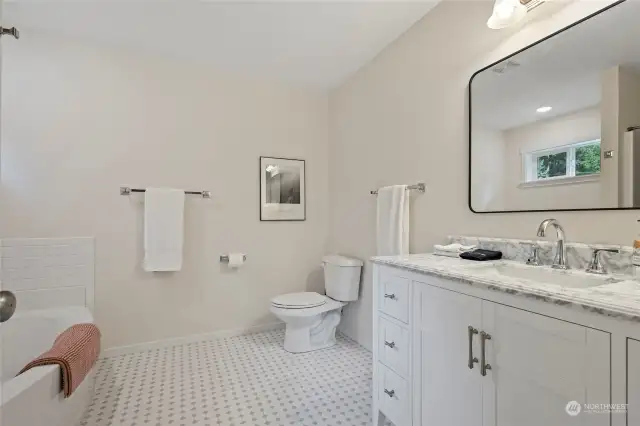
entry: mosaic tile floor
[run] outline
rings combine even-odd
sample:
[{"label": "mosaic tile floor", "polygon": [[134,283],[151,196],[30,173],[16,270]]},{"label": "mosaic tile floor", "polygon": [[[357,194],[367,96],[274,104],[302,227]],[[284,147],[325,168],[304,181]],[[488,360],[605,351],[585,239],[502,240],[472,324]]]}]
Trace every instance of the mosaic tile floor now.
[{"label": "mosaic tile floor", "polygon": [[284,330],[268,332],[183,345],[100,360],[98,365],[95,396],[80,426],[211,426],[268,425],[369,426],[371,422],[371,354],[352,341],[340,336],[335,347],[304,354],[289,354],[282,349]]}]

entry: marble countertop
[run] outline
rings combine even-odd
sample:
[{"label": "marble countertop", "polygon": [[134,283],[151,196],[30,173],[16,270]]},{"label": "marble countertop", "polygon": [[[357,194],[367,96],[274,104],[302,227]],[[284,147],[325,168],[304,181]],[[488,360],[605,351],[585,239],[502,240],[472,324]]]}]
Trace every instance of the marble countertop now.
[{"label": "marble countertop", "polygon": [[534,268],[551,269],[544,266],[528,266],[518,262],[504,260],[487,262],[477,262],[428,254],[415,254],[403,256],[381,256],[370,259],[377,264],[390,265],[407,270],[423,273],[442,278],[454,280],[467,285],[534,299],[557,305],[577,308],[606,316],[640,322],[640,281],[625,275],[611,275],[599,276],[578,270],[559,271],[553,270],[554,274],[569,274],[572,281],[579,281],[580,276],[586,279],[602,278],[603,284],[586,288],[565,287],[555,284],[548,284],[523,278],[516,278],[498,273],[496,267],[502,265],[523,270]]}]

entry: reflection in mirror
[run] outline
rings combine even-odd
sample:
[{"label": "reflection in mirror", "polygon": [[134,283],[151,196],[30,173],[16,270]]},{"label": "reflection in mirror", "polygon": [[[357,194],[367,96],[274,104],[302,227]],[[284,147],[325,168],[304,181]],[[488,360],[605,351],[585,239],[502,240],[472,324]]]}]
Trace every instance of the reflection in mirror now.
[{"label": "reflection in mirror", "polygon": [[301,178],[299,169],[291,167],[283,167],[269,163],[265,169],[266,189],[266,203],[271,204],[300,204],[301,200]]},{"label": "reflection in mirror", "polygon": [[470,208],[476,212],[618,208],[640,208],[640,134],[627,129],[640,125],[640,42],[640,29],[637,18],[640,14],[640,2],[627,1],[613,6],[590,18],[475,74],[470,83],[470,151],[471,155],[470,186]]}]

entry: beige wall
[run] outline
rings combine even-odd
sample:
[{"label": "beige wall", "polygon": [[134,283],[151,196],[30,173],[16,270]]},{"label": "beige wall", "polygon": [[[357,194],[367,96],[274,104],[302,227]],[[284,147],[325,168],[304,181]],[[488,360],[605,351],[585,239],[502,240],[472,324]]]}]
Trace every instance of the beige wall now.
[{"label": "beige wall", "polygon": [[613,67],[604,71],[602,75],[602,150],[612,150],[618,154],[614,159],[604,160],[601,174],[603,190],[603,200],[607,205],[618,206],[623,206],[623,187],[622,182],[623,170],[622,141],[627,128],[640,125],[640,73],[623,65]]},{"label": "beige wall", "polygon": [[601,186],[599,181],[595,181],[549,186],[535,186],[525,187],[519,186],[524,182],[523,159],[523,154],[539,150],[552,148],[564,145],[592,140],[599,139],[601,134],[601,121],[599,108],[592,108],[510,129],[504,132],[504,138],[506,146],[505,203],[508,210],[522,210],[576,208],[594,208],[602,206],[601,201]]},{"label": "beige wall", "polygon": [[[262,83],[224,78],[210,70],[123,50],[111,49],[23,29],[20,43],[3,43],[5,61],[2,79],[2,236],[12,237],[96,236],[96,317],[104,335],[104,347],[109,347],[276,322],[268,310],[270,297],[287,292],[323,288],[319,266],[327,230],[327,96]],[[164,186],[213,191],[212,201],[189,195],[186,202],[184,270],[174,274],[152,274],[141,271],[143,196],[120,197],[118,189],[122,184],[135,187]],[[264,155],[307,159],[307,222],[259,223],[258,157]],[[219,254],[238,251],[248,253],[246,267],[234,273],[220,266]]]},{"label": "beige wall", "polygon": [[[602,152],[609,150],[618,151],[619,145],[620,129],[619,118],[620,114],[619,89],[619,65],[606,70],[602,74],[601,112],[602,118],[601,135],[601,148]],[[620,169],[619,162],[615,158],[602,161],[601,168],[601,182],[602,188],[608,188],[608,191],[602,191],[602,199],[603,205],[614,207],[618,206],[619,202],[619,177]]]},{"label": "beige wall", "polygon": [[502,131],[495,129],[489,129],[476,126],[473,131],[474,142],[471,147],[473,162],[471,188],[471,204],[475,211],[494,211],[505,210],[505,206],[506,174],[508,164],[507,153],[507,147]]},{"label": "beige wall", "polygon": [[[491,10],[491,2],[446,0],[331,95],[330,102],[330,191],[331,208],[329,249],[365,258],[375,255],[375,199],[368,192],[384,184],[426,182],[428,188],[426,194],[415,197],[412,208],[411,252],[429,252],[434,243],[442,242],[447,234],[468,234],[532,238],[541,220],[554,215],[564,224],[569,240],[631,244],[638,231],[637,212],[579,212],[496,214],[489,215],[473,214],[467,206],[468,183],[467,86],[470,76],[478,69],[553,32],[611,2],[583,1],[572,4],[550,17],[531,23],[521,30],[492,31],[485,26]],[[348,307],[341,328],[366,346],[371,346],[372,315],[371,267],[367,265],[360,301]]]},{"label": "beige wall", "polygon": [[[621,154],[623,147],[624,134],[629,127],[633,127],[640,126],[640,73],[622,65],[619,69],[619,85],[618,89],[619,95],[619,110],[618,135],[618,152]],[[619,178],[618,182],[619,194],[619,205],[624,206],[624,201],[623,193],[625,186],[623,180],[623,174],[624,168],[622,155],[618,155]]]}]

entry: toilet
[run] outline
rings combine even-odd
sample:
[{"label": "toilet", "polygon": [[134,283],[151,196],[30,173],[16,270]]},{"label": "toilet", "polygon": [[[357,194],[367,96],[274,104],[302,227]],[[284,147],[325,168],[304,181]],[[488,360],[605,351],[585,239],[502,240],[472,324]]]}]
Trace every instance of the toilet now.
[{"label": "toilet", "polygon": [[336,344],[335,333],[341,318],[342,309],[347,303],[358,299],[359,286],[363,261],[339,255],[330,255],[323,258],[324,277],[326,296],[313,292],[290,293],[274,297],[271,301],[271,312],[278,318],[286,324],[284,348],[287,352],[297,353],[307,352],[326,348]]}]

